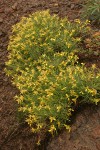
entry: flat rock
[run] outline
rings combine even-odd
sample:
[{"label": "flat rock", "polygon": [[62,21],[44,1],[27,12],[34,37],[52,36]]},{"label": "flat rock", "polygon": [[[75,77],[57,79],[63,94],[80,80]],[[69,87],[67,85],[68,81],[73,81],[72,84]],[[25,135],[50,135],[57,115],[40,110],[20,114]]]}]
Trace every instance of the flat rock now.
[{"label": "flat rock", "polygon": [[1,19],[0,17],[0,23],[4,22],[3,21],[2,17]]},{"label": "flat rock", "polygon": [[13,10],[17,10],[18,3],[16,1],[12,7]]}]

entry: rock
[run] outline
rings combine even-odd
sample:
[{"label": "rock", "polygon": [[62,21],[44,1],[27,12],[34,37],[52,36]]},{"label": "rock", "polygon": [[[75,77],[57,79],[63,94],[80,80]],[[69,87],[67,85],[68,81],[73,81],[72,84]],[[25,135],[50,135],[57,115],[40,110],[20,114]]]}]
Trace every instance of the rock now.
[{"label": "rock", "polygon": [[[1,30],[0,32],[0,36],[4,37],[6,34],[5,32]],[[1,46],[3,46],[1,42],[0,45]]]},{"label": "rock", "polygon": [[0,36],[4,35],[3,34],[2,30],[0,33]]},{"label": "rock", "polygon": [[7,77],[2,80],[5,82],[7,82],[8,81]]},{"label": "rock", "polygon": [[92,137],[95,138],[100,138],[100,126],[98,126],[95,128],[94,129],[92,133]]},{"label": "rock", "polygon": [[67,7],[70,7],[71,5],[71,1],[68,1],[67,3]]},{"label": "rock", "polygon": [[73,9],[74,9],[75,5],[76,4],[71,4],[70,8]]},{"label": "rock", "polygon": [[18,3],[16,1],[12,7],[13,10],[17,10]]},{"label": "rock", "polygon": [[2,9],[0,9],[0,13],[3,13],[5,11]]},{"label": "rock", "polygon": [[99,52],[98,51],[94,51],[94,55],[97,56],[99,55]]},{"label": "rock", "polygon": [[96,142],[96,146],[97,150],[100,150],[100,142]]},{"label": "rock", "polygon": [[11,15],[13,13],[13,9],[11,8],[5,8],[5,13]]},{"label": "rock", "polygon": [[3,21],[2,17],[1,19],[0,17],[0,23],[4,22]]}]

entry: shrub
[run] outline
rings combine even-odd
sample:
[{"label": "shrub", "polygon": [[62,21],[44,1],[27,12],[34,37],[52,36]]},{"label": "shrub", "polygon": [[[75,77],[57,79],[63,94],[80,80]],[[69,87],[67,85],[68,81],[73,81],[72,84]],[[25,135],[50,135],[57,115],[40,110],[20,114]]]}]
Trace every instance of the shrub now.
[{"label": "shrub", "polygon": [[[75,107],[77,103],[81,104],[82,103],[96,103],[96,105],[99,101],[99,93],[100,85],[99,87],[100,74],[95,75],[93,70],[85,68],[85,66],[71,65],[69,65],[70,59],[71,58],[75,56],[71,54],[70,54],[67,58],[65,53],[62,52],[55,55],[53,61],[46,61],[46,60],[42,58],[37,60],[36,64],[36,69],[32,68],[27,68],[27,71],[22,71],[20,76],[16,76],[14,83],[20,91],[20,95],[16,96],[17,101],[20,106],[18,111],[21,111],[27,115],[26,120],[31,127],[33,132],[39,132],[41,128],[46,128],[47,130],[53,134],[59,128],[60,130],[63,126],[64,127],[68,128],[68,123],[74,107]],[[62,57],[65,55],[65,58]],[[40,64],[42,65],[37,65]]]},{"label": "shrub", "polygon": [[79,22],[81,21],[77,19],[73,24],[66,19],[61,19],[56,15],[51,16],[48,11],[44,11],[42,12],[37,12],[27,18],[24,17],[20,22],[13,26],[13,31],[12,29],[13,34],[10,38],[8,49],[10,52],[9,57],[9,61],[7,65],[10,71],[11,69],[11,75],[12,73],[14,74],[19,72],[23,69],[32,65],[34,60],[37,60],[40,56],[44,54],[48,56],[50,58],[57,52],[75,52],[79,50],[77,44],[78,43],[82,40],[81,37],[83,38],[84,35],[89,31],[89,27],[87,26],[88,22],[86,21],[85,23]]},{"label": "shrub", "polygon": [[92,68],[88,69],[83,65],[78,65],[78,57],[74,54],[77,50],[77,43],[80,42],[80,35],[88,31],[87,23],[82,24],[79,20],[76,20],[74,24],[70,23],[67,19],[60,19],[55,15],[51,16],[47,10],[42,12],[38,12],[32,15],[28,18],[23,18],[20,23],[16,24],[13,28],[13,34],[10,39],[10,42],[8,47],[9,53],[9,59],[7,63],[6,72],[7,74],[12,76],[13,80],[12,81],[15,86],[20,90],[20,94],[15,97],[19,105],[19,111],[25,113],[26,121],[30,126],[33,132],[38,132],[42,129],[46,129],[48,131],[52,134],[57,131],[58,127],[60,129],[64,127],[69,128],[68,124],[71,115],[74,110],[76,103],[99,103],[99,82],[100,76],[99,72],[95,73],[94,74],[95,66],[94,64]]},{"label": "shrub", "polygon": [[83,5],[82,16],[82,18],[88,19],[94,23],[98,23],[99,25],[100,21],[100,1],[98,0],[89,0],[85,2],[87,3]]}]

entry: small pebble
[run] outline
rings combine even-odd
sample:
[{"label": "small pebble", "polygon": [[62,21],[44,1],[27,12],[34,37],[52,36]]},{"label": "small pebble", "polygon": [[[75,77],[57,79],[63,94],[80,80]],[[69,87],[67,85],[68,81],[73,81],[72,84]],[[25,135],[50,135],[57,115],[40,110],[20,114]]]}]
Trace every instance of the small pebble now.
[{"label": "small pebble", "polygon": [[18,3],[17,2],[15,3],[14,4],[12,7],[13,10],[17,10]]},{"label": "small pebble", "polygon": [[2,17],[1,19],[0,17],[0,23],[4,22],[3,21]]}]

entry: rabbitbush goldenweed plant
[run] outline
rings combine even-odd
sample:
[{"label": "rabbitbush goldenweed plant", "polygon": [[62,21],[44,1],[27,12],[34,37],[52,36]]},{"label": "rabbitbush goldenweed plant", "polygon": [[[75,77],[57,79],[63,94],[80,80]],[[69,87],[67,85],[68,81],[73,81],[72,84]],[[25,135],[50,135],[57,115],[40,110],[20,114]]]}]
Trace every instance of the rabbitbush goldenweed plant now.
[{"label": "rabbitbush goldenweed plant", "polygon": [[82,18],[87,19],[88,19],[94,23],[95,23],[99,24],[100,22],[100,0],[87,0],[89,1],[85,0],[86,2],[83,6],[82,14]]},{"label": "rabbitbush goldenweed plant", "polygon": [[46,129],[48,131],[53,135],[59,129],[64,128],[69,129],[69,125],[68,125],[71,115],[74,110],[76,103],[94,103],[96,104],[100,101],[99,96],[100,84],[99,86],[100,75],[99,71],[94,71],[96,68],[95,64],[90,68],[87,69],[83,64],[79,64],[77,55],[75,55],[78,49],[78,43],[82,40],[79,36],[88,31],[89,29],[86,22],[82,24],[78,19],[73,23],[69,22],[66,18],[61,20],[58,16],[54,15],[51,16],[47,10],[42,12],[37,12],[27,18],[23,18],[20,22],[13,26],[13,30],[12,34],[8,48],[9,52],[9,59],[6,65],[6,73],[12,77],[12,81],[15,86],[19,89],[20,93],[15,98],[19,105],[19,111],[25,113],[26,121],[32,129],[32,132],[38,132],[42,129]]}]

